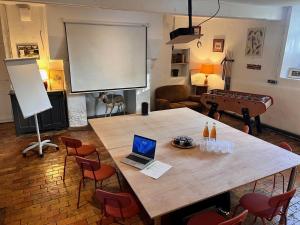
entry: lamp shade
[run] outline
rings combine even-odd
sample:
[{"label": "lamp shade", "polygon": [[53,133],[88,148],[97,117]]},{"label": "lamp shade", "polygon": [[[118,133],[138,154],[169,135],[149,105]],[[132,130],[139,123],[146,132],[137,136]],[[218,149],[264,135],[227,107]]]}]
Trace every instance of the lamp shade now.
[{"label": "lamp shade", "polygon": [[[195,74],[191,74],[191,81],[192,85],[194,85],[198,86],[202,84],[206,85],[207,87],[208,83],[208,76],[212,74],[219,74],[220,72],[220,65],[216,64],[199,64],[199,66],[195,69],[191,69],[197,72],[197,73]],[[200,75],[200,74],[196,74],[199,73],[204,74],[205,74],[205,79],[203,83],[203,76]]]},{"label": "lamp shade", "polygon": [[215,72],[215,66],[212,64],[202,64],[200,68],[200,73],[207,74],[214,74]]}]

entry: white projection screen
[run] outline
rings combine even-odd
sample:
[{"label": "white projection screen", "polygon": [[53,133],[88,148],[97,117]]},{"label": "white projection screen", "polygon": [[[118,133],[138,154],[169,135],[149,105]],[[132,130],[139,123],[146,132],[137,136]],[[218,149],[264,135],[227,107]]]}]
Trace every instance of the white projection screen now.
[{"label": "white projection screen", "polygon": [[69,59],[70,69],[71,93],[111,90],[126,89],[142,88],[147,86],[147,67],[146,63],[147,55],[147,27],[144,25],[118,25],[96,24],[81,23],[65,22]]}]

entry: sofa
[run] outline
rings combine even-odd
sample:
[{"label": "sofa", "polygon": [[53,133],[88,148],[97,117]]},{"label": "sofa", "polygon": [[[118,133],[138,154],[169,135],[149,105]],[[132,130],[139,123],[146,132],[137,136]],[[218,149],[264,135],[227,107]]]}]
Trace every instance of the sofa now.
[{"label": "sofa", "polygon": [[155,94],[155,102],[156,110],[161,110],[179,108],[187,107],[195,110],[200,111],[201,109],[201,104],[200,100],[201,96],[191,95],[190,96],[188,88],[184,85],[170,85],[166,86],[163,86],[156,89]]}]

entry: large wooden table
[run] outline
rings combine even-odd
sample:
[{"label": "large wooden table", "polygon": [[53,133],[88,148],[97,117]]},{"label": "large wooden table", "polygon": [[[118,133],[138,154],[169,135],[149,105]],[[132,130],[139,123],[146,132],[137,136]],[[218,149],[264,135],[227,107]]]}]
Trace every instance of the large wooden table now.
[{"label": "large wooden table", "polygon": [[[176,210],[228,191],[243,185],[279,172],[292,168],[288,189],[293,187],[296,172],[295,167],[300,164],[300,156],[289,152],[274,145],[242,132],[199,113],[186,108],[177,109],[151,112],[149,116],[132,115],[95,119],[88,120],[92,127],[110,154],[115,163],[137,196],[150,217],[154,219],[159,225],[161,216]],[[159,179],[155,180],[142,174],[136,169],[120,162],[121,159],[131,152],[134,133],[157,140],[156,159],[172,165],[171,169]],[[176,149],[170,145],[171,138],[180,135],[187,135],[192,137],[196,140],[201,138],[203,129],[206,121],[210,123],[215,122],[217,126],[218,139],[232,141],[235,145],[233,154],[215,154],[202,151],[198,148],[187,150]]]}]

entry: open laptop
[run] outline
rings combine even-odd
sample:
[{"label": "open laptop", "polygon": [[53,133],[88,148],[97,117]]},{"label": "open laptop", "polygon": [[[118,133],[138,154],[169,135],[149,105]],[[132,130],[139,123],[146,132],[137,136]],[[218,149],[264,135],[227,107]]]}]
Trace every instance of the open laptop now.
[{"label": "open laptop", "polygon": [[137,135],[134,135],[134,137],[132,149],[132,153],[120,161],[124,163],[140,169],[143,169],[154,161],[155,152],[156,146],[156,141],[148,138]]}]

